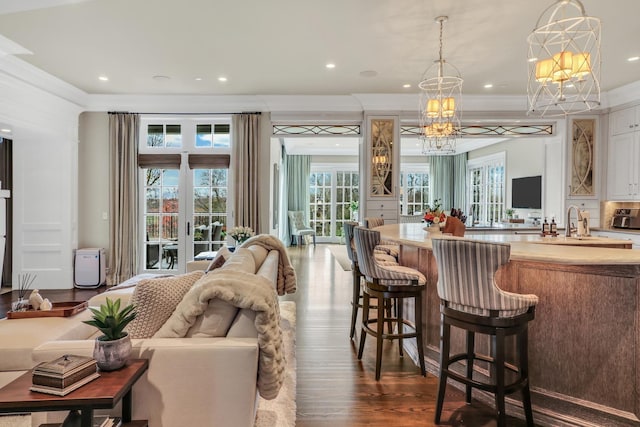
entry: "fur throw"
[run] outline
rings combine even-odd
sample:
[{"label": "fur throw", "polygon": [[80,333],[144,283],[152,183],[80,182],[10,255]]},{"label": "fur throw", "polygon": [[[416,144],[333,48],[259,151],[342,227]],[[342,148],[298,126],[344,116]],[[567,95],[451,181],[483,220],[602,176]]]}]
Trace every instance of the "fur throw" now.
[{"label": "fur throw", "polygon": [[276,287],[278,295],[281,295],[295,293],[297,288],[297,280],[295,271],[290,262],[285,246],[279,239],[274,236],[266,234],[260,234],[250,238],[243,243],[240,247],[248,248],[249,246],[258,245],[263,247],[268,250],[279,250],[278,278]]},{"label": "fur throw", "polygon": [[231,270],[214,270],[197,281],[184,297],[168,320],[155,334],[153,338],[170,338],[185,337],[198,316],[202,315],[207,308],[210,300],[217,298],[227,302],[239,308],[247,308],[256,312],[255,325],[258,335],[259,356],[257,385],[259,393],[264,399],[271,400],[277,396],[285,378],[285,360],[278,299],[269,280],[263,277],[248,273]]}]

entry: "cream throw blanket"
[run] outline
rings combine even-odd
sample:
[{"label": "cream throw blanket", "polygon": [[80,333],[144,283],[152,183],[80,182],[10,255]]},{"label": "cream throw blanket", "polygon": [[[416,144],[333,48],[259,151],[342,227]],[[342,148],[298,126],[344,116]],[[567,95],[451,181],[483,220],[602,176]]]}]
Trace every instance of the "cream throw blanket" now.
[{"label": "cream throw blanket", "polygon": [[198,316],[202,315],[207,308],[210,300],[218,298],[240,308],[247,308],[256,312],[255,325],[258,334],[259,358],[257,386],[260,394],[264,399],[270,400],[276,398],[284,381],[286,364],[283,345],[278,299],[274,291],[272,282],[261,276],[233,270],[216,270],[200,278],[187,293],[167,321],[154,336],[154,338],[167,338],[184,337]]},{"label": "cream throw blanket", "polygon": [[290,294],[296,292],[297,284],[296,274],[294,268],[291,266],[287,251],[284,245],[279,239],[274,236],[266,234],[260,234],[246,240],[240,247],[248,248],[249,246],[258,245],[268,250],[275,250],[279,251],[279,259],[278,272],[277,287],[276,287],[278,295]]}]

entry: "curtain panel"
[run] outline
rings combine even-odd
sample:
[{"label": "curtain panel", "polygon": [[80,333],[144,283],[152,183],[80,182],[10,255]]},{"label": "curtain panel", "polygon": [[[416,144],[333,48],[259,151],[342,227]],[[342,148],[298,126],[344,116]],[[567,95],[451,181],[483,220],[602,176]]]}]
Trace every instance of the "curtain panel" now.
[{"label": "curtain panel", "polygon": [[[309,225],[309,202],[310,198],[309,185],[309,179],[311,171],[311,156],[305,155],[287,155],[285,150],[283,166],[284,165],[286,176],[286,190],[287,197],[285,201],[286,205],[286,211],[303,211],[305,219],[305,224]],[[289,225],[288,214],[286,217],[286,228],[288,235],[285,241],[289,244],[291,235]]]},{"label": "curtain panel", "polygon": [[[13,192],[10,198],[6,199],[6,227],[4,259],[0,259],[3,264],[2,273],[0,280],[2,284],[12,283],[12,264],[13,226]],[[4,139],[0,137],[0,181],[2,182],[1,189],[13,191],[13,159],[12,140],[8,139]]]},{"label": "curtain panel", "polygon": [[258,180],[260,114],[237,114],[232,116],[232,174],[235,192],[233,211],[234,222],[236,226],[247,226],[252,228],[257,234],[261,233],[259,222],[259,215],[258,196],[260,188]]},{"label": "curtain panel", "polygon": [[139,115],[130,113],[109,113],[110,188],[109,197],[110,220],[108,261],[109,263],[108,286],[115,285],[135,275],[138,268],[138,241],[139,237],[138,216],[138,176],[137,161],[139,126]]},{"label": "curtain panel", "polygon": [[434,199],[441,199],[442,207],[446,212],[454,208],[466,210],[466,194],[467,158],[467,152],[452,156],[429,156],[430,173]]}]

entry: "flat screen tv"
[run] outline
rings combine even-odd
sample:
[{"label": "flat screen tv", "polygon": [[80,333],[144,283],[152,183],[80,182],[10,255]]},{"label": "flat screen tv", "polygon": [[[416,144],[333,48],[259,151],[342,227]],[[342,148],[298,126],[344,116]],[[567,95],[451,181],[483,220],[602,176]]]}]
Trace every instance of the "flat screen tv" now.
[{"label": "flat screen tv", "polygon": [[542,181],[542,176],[531,176],[531,177],[512,178],[512,208],[533,209],[541,209]]}]

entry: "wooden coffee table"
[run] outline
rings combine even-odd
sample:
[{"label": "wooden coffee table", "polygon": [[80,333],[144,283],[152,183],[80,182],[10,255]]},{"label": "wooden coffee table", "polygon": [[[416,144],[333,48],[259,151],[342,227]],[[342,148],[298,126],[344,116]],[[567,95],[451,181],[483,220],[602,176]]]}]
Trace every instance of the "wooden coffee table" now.
[{"label": "wooden coffee table", "polygon": [[[122,427],[148,427],[148,420],[131,421],[132,407],[132,388],[135,383],[148,368],[148,359],[132,359],[121,369],[109,372],[100,372],[100,377],[96,379],[63,397],[30,391],[32,372],[27,372],[12,382],[0,389],[0,413],[10,413],[73,410],[80,410],[82,418],[81,427],[93,427],[93,410],[98,409],[111,409],[122,399]],[[40,427],[53,427],[60,426],[60,424],[44,424]]]}]

